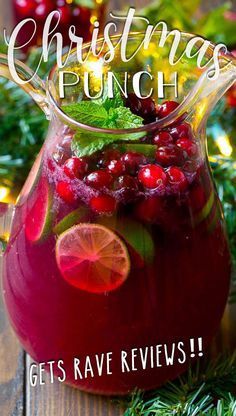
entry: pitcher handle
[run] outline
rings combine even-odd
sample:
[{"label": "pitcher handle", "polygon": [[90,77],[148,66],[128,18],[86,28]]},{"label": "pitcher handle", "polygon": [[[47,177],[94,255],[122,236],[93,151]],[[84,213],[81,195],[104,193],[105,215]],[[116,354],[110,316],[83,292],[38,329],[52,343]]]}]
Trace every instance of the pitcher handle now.
[{"label": "pitcher handle", "polygon": [[50,114],[48,102],[46,94],[46,90],[45,83],[38,75],[33,73],[34,72],[23,63],[18,60],[14,60],[15,67],[18,75],[22,78],[23,81],[27,81],[28,79],[32,78],[32,80],[28,82],[23,84],[19,84],[13,79],[11,74],[9,70],[7,55],[3,54],[0,54],[0,75],[14,82],[26,92],[30,95],[43,111],[48,119],[50,118]]},{"label": "pitcher handle", "polygon": [[[14,62],[17,73],[23,81],[25,80],[31,79],[31,81],[22,84],[16,82],[13,78],[9,69],[7,55],[0,54],[0,75],[14,82],[33,98],[33,99],[43,111],[48,119],[50,118],[50,112],[46,93],[46,89],[44,81],[36,74],[29,68],[23,63],[16,59]],[[11,226],[15,208],[13,204],[9,204],[0,202],[0,271],[1,267],[2,259],[6,244],[11,230]]]}]

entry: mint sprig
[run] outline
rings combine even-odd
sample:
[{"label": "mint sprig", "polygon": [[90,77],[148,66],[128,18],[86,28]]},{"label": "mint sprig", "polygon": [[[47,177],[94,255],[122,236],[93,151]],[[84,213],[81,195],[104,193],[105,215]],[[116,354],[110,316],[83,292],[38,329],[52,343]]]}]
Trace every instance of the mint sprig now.
[{"label": "mint sprig", "polygon": [[110,133],[94,133],[86,132],[81,129],[77,130],[72,141],[72,150],[76,155],[78,157],[88,156],[99,150],[102,150],[105,146],[120,140],[125,141],[133,141],[143,136],[143,133],[137,133],[117,135],[112,132],[115,129],[128,129],[141,127],[143,124],[143,119],[137,115],[133,114],[129,108],[125,107],[123,101],[117,92],[115,99],[111,99],[104,95],[100,100],[86,101],[81,101],[81,102],[63,106],[62,108],[65,113],[75,120],[83,124],[106,129],[111,129]]}]

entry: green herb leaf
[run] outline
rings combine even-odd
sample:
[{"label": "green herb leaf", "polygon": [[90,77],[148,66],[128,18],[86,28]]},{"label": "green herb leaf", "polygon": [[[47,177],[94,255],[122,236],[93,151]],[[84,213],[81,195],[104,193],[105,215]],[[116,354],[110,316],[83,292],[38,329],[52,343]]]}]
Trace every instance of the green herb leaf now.
[{"label": "green herb leaf", "polygon": [[113,109],[112,107],[109,111],[109,118],[114,124],[115,122],[115,127],[118,129],[128,129],[140,127],[143,125],[143,119],[140,117],[132,113],[130,109],[126,107],[120,107]]},{"label": "green herb leaf", "polygon": [[[111,108],[107,111],[102,105],[98,105],[95,101],[83,101],[78,103],[64,106],[62,107],[65,112],[66,113],[75,120],[79,122],[101,128],[114,129],[125,129],[136,128],[142,126],[143,122],[142,118],[133,114],[130,109],[125,107]],[[97,151],[103,149],[104,146],[120,140],[136,140],[141,137],[142,137],[143,133],[139,134],[136,133],[123,135],[114,135],[112,131],[106,134],[102,133],[91,133],[78,130],[75,135],[72,142],[72,151],[79,157],[90,155]]]},{"label": "green herb leaf", "polygon": [[72,118],[77,121],[81,123],[90,125],[98,127],[105,127],[108,119],[108,114],[105,108],[102,106],[97,105],[94,101],[81,101],[81,102],[73,104],[62,106],[63,111]]},{"label": "green herb leaf", "polygon": [[113,85],[113,94],[114,98],[109,98],[108,95],[108,89],[107,82],[104,86],[103,94],[101,98],[97,99],[95,102],[99,105],[103,105],[108,112],[111,108],[115,108],[122,107],[124,106],[124,101],[121,95],[121,92],[116,82]]},{"label": "green herb leaf", "polygon": [[72,146],[72,151],[74,152],[77,157],[89,156],[96,152],[100,150],[105,146],[111,143],[113,143],[114,139],[114,136],[108,137],[110,136],[102,135],[98,136],[90,133],[81,133],[77,132],[73,138],[71,148]]}]

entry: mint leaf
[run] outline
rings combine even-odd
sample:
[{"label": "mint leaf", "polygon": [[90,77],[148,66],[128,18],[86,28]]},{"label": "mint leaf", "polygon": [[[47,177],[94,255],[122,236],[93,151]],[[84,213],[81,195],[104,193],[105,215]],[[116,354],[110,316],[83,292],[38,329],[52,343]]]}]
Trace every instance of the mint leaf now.
[{"label": "mint leaf", "polygon": [[[112,130],[117,129],[130,129],[139,127],[143,125],[143,119],[140,117],[133,114],[129,108],[122,106],[116,108],[112,107],[108,108],[110,104],[117,105],[121,102],[118,94],[116,97],[115,104],[112,99],[105,98],[104,105],[99,104],[99,100],[89,101],[83,101],[61,107],[65,113],[75,120],[81,123],[101,128],[111,129],[110,133],[105,134],[103,133],[93,133],[83,131],[79,128],[72,139],[72,151],[79,157],[88,156],[99,150],[103,149],[105,146],[118,141],[131,141],[136,140],[144,135],[144,133],[138,134],[138,133],[115,135]],[[107,109],[103,106],[106,105]]]},{"label": "mint leaf", "polygon": [[123,107],[124,105],[124,101],[121,95],[121,92],[116,82],[113,85],[113,97],[115,98],[109,98],[108,95],[108,88],[107,84],[105,84],[102,97],[94,101],[99,105],[103,105],[108,112],[111,108]]},{"label": "mint leaf", "polygon": [[77,157],[89,156],[98,151],[103,149],[106,145],[112,144],[113,142],[117,141],[117,138],[112,135],[100,135],[89,133],[76,133],[74,137],[73,138],[71,148],[72,146],[72,151],[74,152]]},{"label": "mint leaf", "polygon": [[108,113],[104,107],[98,105],[93,101],[83,101],[74,104],[66,105],[62,106],[62,110],[68,115],[75,120],[81,123],[98,127],[105,127],[108,119]]},{"label": "mint leaf", "polygon": [[141,127],[143,124],[143,119],[140,117],[132,113],[130,109],[126,107],[120,107],[113,109],[111,108],[109,111],[109,117],[115,124],[117,129],[127,129]]}]

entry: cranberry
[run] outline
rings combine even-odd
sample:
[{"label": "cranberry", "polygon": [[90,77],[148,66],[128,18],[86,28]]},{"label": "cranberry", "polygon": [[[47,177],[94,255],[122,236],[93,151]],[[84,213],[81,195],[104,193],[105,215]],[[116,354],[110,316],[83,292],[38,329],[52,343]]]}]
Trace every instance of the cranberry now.
[{"label": "cranberry", "polygon": [[149,164],[140,169],[138,176],[139,181],[147,188],[153,189],[155,188],[164,187],[167,182],[167,178],[166,174],[163,169],[159,166],[153,164]]},{"label": "cranberry", "polygon": [[196,155],[197,153],[197,144],[185,137],[184,138],[178,139],[176,143],[176,145],[180,147],[182,149],[187,153],[189,157],[192,157]]},{"label": "cranberry", "polygon": [[191,125],[187,123],[183,123],[171,128],[170,133],[175,140],[179,139],[184,137],[191,138],[192,134],[192,132]]},{"label": "cranberry", "polygon": [[56,171],[55,170],[55,161],[52,159],[48,159],[47,163],[48,167],[48,169],[52,172]]},{"label": "cranberry", "polygon": [[113,178],[111,174],[108,171],[104,170],[100,170],[90,173],[85,179],[87,184],[92,187],[96,189],[99,189],[104,187],[108,187],[112,184],[113,180]]},{"label": "cranberry", "polygon": [[76,178],[81,179],[84,175],[88,169],[88,163],[81,158],[78,158],[74,157],[69,159],[65,162],[65,163],[63,167],[64,172],[68,177],[72,179],[76,177]]},{"label": "cranberry", "polygon": [[149,97],[150,98],[145,98],[141,99],[137,97],[134,93],[130,93],[126,102],[126,104],[130,109],[133,113],[141,117],[146,121],[150,122],[151,121],[155,121],[156,117],[156,106],[154,100]]},{"label": "cranberry", "polygon": [[182,149],[174,145],[169,145],[171,146],[164,146],[159,148],[156,152],[155,157],[157,162],[164,166],[177,165],[182,165],[185,159],[185,155]]},{"label": "cranberry", "polygon": [[171,166],[167,171],[168,179],[171,186],[173,190],[178,192],[186,190],[188,183],[186,178],[182,170],[177,167]]},{"label": "cranberry", "polygon": [[136,209],[135,214],[138,218],[144,221],[153,222],[159,221],[163,218],[164,210],[163,201],[161,197],[153,196],[149,196],[148,198],[143,200],[138,204]]},{"label": "cranberry", "polygon": [[115,211],[116,207],[116,201],[112,196],[106,195],[101,195],[99,196],[98,196],[91,198],[90,203],[91,208],[95,211],[99,213],[112,213]]},{"label": "cranberry", "polygon": [[121,155],[119,151],[115,149],[110,149],[102,153],[102,156],[98,162],[98,165],[103,167],[107,167],[108,165],[111,160],[116,160],[120,159]]},{"label": "cranberry", "polygon": [[72,203],[75,201],[76,197],[71,188],[69,183],[64,181],[61,181],[57,183],[56,190],[59,195],[64,201],[68,203]]},{"label": "cranberry", "polygon": [[125,170],[125,166],[121,160],[111,160],[108,165],[107,168],[108,171],[115,176],[120,176]]},{"label": "cranberry", "polygon": [[153,143],[157,145],[158,147],[165,146],[171,144],[173,144],[173,138],[170,133],[163,131],[156,135],[153,139]]},{"label": "cranberry", "polygon": [[129,152],[124,153],[121,158],[121,161],[124,163],[125,167],[125,168],[128,173],[135,174],[140,166],[145,164],[146,162],[146,158],[143,154],[136,152],[129,151]]},{"label": "cranberry", "polygon": [[115,189],[120,189],[124,188],[134,190],[138,190],[138,185],[137,181],[134,177],[127,175],[122,175],[124,176],[120,176],[115,183]]},{"label": "cranberry", "polygon": [[163,118],[167,116],[176,109],[179,105],[180,104],[174,101],[166,101],[161,105],[159,106],[158,111],[158,116],[159,118]]}]

